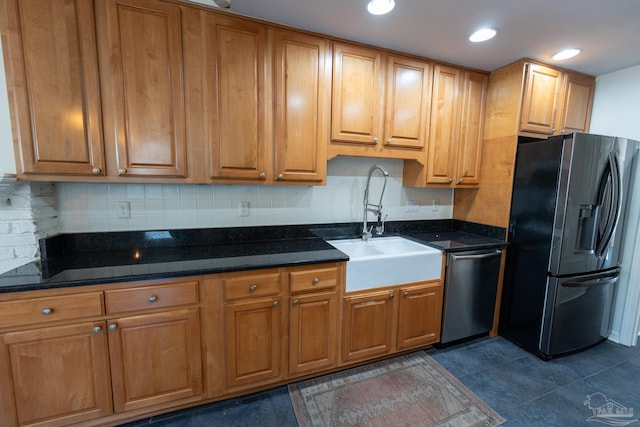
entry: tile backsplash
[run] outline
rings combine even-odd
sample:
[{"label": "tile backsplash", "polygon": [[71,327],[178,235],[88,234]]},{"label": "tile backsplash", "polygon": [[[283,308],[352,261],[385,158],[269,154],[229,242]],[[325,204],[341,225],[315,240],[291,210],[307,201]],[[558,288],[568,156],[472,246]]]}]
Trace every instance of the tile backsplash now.
[{"label": "tile backsplash", "polygon": [[[402,187],[402,160],[338,157],[328,162],[327,186],[225,185],[124,184],[100,184],[66,183],[57,184],[57,203],[60,232],[87,232],[248,226],[345,222],[362,221],[363,199],[366,175],[371,165],[378,162],[390,172],[382,203],[389,220],[451,219],[453,210],[453,189],[422,189]],[[370,203],[378,203],[383,182],[381,174],[376,170],[371,180]],[[120,218],[119,202],[129,202],[131,218]],[[248,216],[240,216],[239,205],[242,200],[249,203]]]}]

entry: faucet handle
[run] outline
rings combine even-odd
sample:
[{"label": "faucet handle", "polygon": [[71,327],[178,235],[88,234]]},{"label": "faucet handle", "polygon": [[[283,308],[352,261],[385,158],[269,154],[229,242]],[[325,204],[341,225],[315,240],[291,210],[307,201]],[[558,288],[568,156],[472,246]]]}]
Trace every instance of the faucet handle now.
[{"label": "faucet handle", "polygon": [[387,216],[388,218],[388,214],[385,214],[384,218],[381,218],[382,214],[381,211],[378,215],[378,223],[375,228],[376,230],[376,235],[380,236],[381,235],[384,233],[384,221],[385,223]]}]

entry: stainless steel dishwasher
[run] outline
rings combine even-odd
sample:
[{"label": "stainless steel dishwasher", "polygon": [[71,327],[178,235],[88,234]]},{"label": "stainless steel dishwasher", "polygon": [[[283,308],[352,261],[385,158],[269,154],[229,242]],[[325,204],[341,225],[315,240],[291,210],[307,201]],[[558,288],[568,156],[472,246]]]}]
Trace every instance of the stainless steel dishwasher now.
[{"label": "stainless steel dishwasher", "polygon": [[493,324],[494,312],[502,251],[498,249],[484,249],[460,252],[451,252],[447,254],[445,280],[444,307],[441,342],[447,343],[472,336],[489,332]]}]

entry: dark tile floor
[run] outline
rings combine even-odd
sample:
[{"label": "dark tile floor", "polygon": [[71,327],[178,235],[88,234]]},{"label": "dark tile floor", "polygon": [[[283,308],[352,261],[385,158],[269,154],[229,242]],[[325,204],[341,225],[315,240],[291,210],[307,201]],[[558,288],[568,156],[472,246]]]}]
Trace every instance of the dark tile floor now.
[{"label": "dark tile floor", "polygon": [[[605,342],[583,352],[545,362],[498,336],[494,339],[482,338],[454,346],[426,351],[431,356],[507,420],[504,425],[509,427],[570,426],[592,426],[605,424],[587,421],[594,413],[585,402],[590,394],[601,393],[607,398],[627,408],[640,408],[640,347],[629,348],[609,342]],[[260,393],[154,417],[126,425],[132,427],[147,425],[153,427],[298,427],[286,387],[279,387]]]}]

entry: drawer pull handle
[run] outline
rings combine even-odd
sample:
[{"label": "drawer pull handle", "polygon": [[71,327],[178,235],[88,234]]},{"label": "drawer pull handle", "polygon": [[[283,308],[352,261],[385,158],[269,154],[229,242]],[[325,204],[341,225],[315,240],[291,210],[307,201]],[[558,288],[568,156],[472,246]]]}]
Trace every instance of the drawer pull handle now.
[{"label": "drawer pull handle", "polygon": [[253,292],[257,290],[257,285],[253,284],[255,285],[253,285],[249,288],[251,292]]},{"label": "drawer pull handle", "polygon": [[272,305],[273,307],[277,307],[279,304],[280,303],[276,300],[277,301],[273,301]]},{"label": "drawer pull handle", "polygon": [[155,295],[153,295],[149,297],[148,300],[151,303],[155,303],[158,299],[159,298]]},{"label": "drawer pull handle", "polygon": [[299,304],[299,300],[295,299],[295,301],[294,299],[292,303],[295,307],[296,306]]},{"label": "drawer pull handle", "polygon": [[53,309],[49,308],[44,308],[46,309],[42,309],[41,313],[46,316],[51,315],[53,313]]},{"label": "drawer pull handle", "polygon": [[404,291],[403,296],[405,297],[409,297],[409,293],[408,291]]},{"label": "drawer pull handle", "polygon": [[313,282],[314,285],[318,284],[320,280],[318,279],[320,278],[315,277],[317,278],[314,278],[312,282]]},{"label": "drawer pull handle", "polygon": [[118,327],[117,324],[110,324],[108,328],[110,331],[114,331],[117,330]]},{"label": "drawer pull handle", "polygon": [[102,328],[99,326],[95,326],[93,329],[93,333],[98,333],[102,332]]}]

